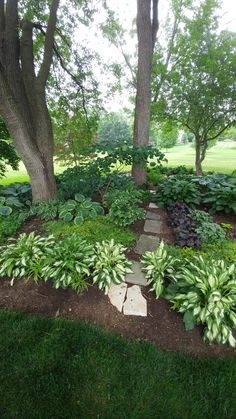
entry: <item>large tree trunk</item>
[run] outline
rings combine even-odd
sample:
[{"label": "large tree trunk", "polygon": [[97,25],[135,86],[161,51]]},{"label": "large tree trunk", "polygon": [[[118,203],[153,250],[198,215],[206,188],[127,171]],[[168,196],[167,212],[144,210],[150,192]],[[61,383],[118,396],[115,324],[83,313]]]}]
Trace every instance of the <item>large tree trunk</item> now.
[{"label": "large tree trunk", "polygon": [[50,15],[45,36],[44,53],[42,63],[36,76],[35,72],[33,46],[33,33],[34,23],[26,21],[21,23],[21,35],[19,31],[18,0],[7,0],[6,6],[4,0],[0,0],[0,112],[3,117],[16,148],[25,165],[31,181],[33,198],[34,202],[49,200],[55,197],[57,192],[55,179],[53,171],[53,135],[50,117],[46,102],[45,90],[53,55],[53,42],[56,23],[56,17],[59,0],[53,0],[50,9]]},{"label": "large tree trunk", "polygon": [[[149,144],[150,115],[151,93],[151,81],[152,59],[158,25],[157,16],[157,10],[158,0],[137,0],[137,22],[138,44],[138,63],[137,86],[134,128],[134,148]],[[144,168],[134,164],[132,168],[132,175],[136,184],[139,185],[146,183],[146,168]],[[151,20],[151,9],[154,17]]]},{"label": "large tree trunk", "polygon": [[201,139],[199,133],[195,133],[195,167],[196,175],[199,176],[203,175],[202,167],[201,154]]}]

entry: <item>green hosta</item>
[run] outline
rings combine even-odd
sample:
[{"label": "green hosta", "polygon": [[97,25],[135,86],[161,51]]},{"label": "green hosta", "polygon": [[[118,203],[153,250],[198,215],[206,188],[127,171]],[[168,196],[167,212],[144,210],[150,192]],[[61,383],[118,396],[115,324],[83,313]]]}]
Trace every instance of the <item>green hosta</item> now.
[{"label": "green hosta", "polygon": [[199,324],[201,323],[205,325],[204,334],[204,339],[212,343],[214,342],[223,344],[228,343],[235,348],[236,343],[231,330],[236,327],[236,268],[235,264],[228,265],[223,261],[206,261],[200,256],[196,256],[193,262],[189,262],[188,266],[180,269],[176,277],[176,283],[168,286],[166,298],[173,302],[173,308],[184,314],[184,319],[187,329],[193,328],[195,323]]},{"label": "green hosta", "polygon": [[49,279],[53,281],[55,288],[64,288],[71,287],[76,290],[81,290],[87,287],[85,277],[90,276],[90,267],[94,253],[94,247],[76,235],[73,235],[61,241],[55,243],[54,247],[49,250],[45,261],[45,265],[42,271],[42,275],[45,281]]},{"label": "green hosta", "polygon": [[49,221],[54,219],[58,217],[59,201],[56,199],[45,202],[43,202],[31,207],[30,210],[30,214],[39,216],[42,220]]},{"label": "green hosta", "polygon": [[143,265],[143,270],[147,279],[149,284],[153,284],[151,290],[155,292],[157,299],[161,295],[164,289],[164,277],[173,274],[173,269],[176,259],[169,255],[168,254],[163,241],[162,241],[159,246],[155,251],[151,252],[146,252],[143,256],[141,261]]},{"label": "green hosta", "polygon": [[0,196],[0,215],[7,216],[11,214],[13,210],[13,208],[21,208],[24,206],[17,197],[12,196],[8,197]]},{"label": "green hosta", "polygon": [[104,290],[107,295],[111,283],[118,284],[125,281],[125,277],[127,273],[132,273],[130,267],[133,263],[127,259],[124,253],[126,248],[119,244],[115,244],[114,239],[109,241],[103,241],[95,245],[95,254],[93,258],[93,270],[92,274],[94,283],[98,284],[99,288]]},{"label": "green hosta", "polygon": [[70,199],[60,206],[59,218],[67,222],[74,220],[75,225],[83,225],[84,219],[89,218],[94,218],[98,215],[103,215],[104,211],[102,207],[99,203],[93,201],[89,198],[87,198],[81,194],[76,194],[74,200]]},{"label": "green hosta", "polygon": [[0,276],[7,276],[12,278],[11,284],[12,286],[15,278],[26,276],[30,277],[33,276],[35,280],[39,279],[41,275],[40,271],[34,267],[40,265],[42,267],[46,252],[54,248],[55,241],[52,235],[46,238],[36,235],[33,232],[28,235],[24,233],[19,236],[19,238],[12,243],[0,248],[0,266],[1,264],[0,272]]}]

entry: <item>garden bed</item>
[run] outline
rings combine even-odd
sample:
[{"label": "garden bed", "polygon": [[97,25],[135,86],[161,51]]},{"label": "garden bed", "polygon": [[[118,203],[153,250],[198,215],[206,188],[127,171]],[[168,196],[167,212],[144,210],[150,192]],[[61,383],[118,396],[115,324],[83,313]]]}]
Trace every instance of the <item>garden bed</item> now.
[{"label": "garden bed", "polygon": [[[133,338],[149,341],[158,347],[170,351],[182,352],[197,356],[226,357],[235,355],[235,350],[225,345],[210,345],[202,340],[202,327],[197,327],[193,330],[186,332],[181,314],[171,310],[171,304],[162,298],[156,300],[154,294],[145,288],[143,293],[148,303],[148,316],[145,318],[133,316],[126,316],[118,312],[116,308],[111,305],[107,296],[95,286],[89,286],[88,290],[79,295],[71,289],[63,290],[53,288],[50,282],[46,283],[40,281],[38,285],[32,281],[16,280],[12,288],[9,278],[5,278],[0,281],[0,307],[35,314],[41,314],[51,317],[64,317],[72,320],[77,319],[89,320],[102,326],[114,333]],[[167,213],[163,208],[154,210],[159,214],[162,222],[161,235],[165,241],[171,245],[174,241],[174,235],[168,219]],[[31,217],[18,232],[17,236],[23,232],[29,233],[35,231],[42,233],[43,229],[41,220],[36,217]],[[219,222],[232,223],[236,230],[235,216],[221,214],[214,217]],[[143,233],[144,220],[140,220],[133,224],[132,229],[139,234]],[[138,260],[139,256],[132,249],[126,253],[130,259]]]},{"label": "garden bed", "polygon": [[72,290],[54,289],[50,283],[41,282],[37,286],[33,281],[16,280],[12,288],[9,279],[3,278],[0,282],[0,307],[24,312],[34,314],[42,314],[51,317],[64,317],[72,320],[79,319],[88,320],[106,328],[111,332],[117,334],[130,338],[139,339],[149,341],[158,347],[165,350],[181,352],[197,356],[222,357],[227,357],[236,355],[234,350],[226,345],[209,345],[202,340],[202,329],[198,327],[186,333],[183,322],[182,315],[170,309],[170,304],[162,298],[156,300],[153,294],[145,289],[144,295],[148,302],[148,315],[146,318],[130,316],[125,316],[117,311],[117,309],[111,305],[107,296],[95,286],[91,286],[83,294],[78,294]]}]

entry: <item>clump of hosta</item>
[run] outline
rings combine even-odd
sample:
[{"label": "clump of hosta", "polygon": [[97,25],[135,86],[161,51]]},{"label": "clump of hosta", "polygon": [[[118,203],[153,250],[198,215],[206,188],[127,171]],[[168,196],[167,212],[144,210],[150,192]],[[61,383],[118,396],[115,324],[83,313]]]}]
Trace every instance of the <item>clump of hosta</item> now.
[{"label": "clump of hosta", "polygon": [[54,247],[47,252],[47,255],[44,268],[42,270],[42,275],[45,281],[51,279],[55,288],[66,288],[69,286],[78,291],[87,288],[86,277],[90,276],[90,266],[92,262],[94,254],[94,247],[81,238],[77,235],[73,235],[57,242]]},{"label": "clump of hosta", "polygon": [[168,254],[163,241],[162,241],[155,251],[151,252],[147,252],[142,256],[141,262],[143,266],[143,270],[145,274],[148,284],[152,284],[151,291],[155,292],[157,299],[161,295],[164,289],[164,278],[172,274],[174,265],[176,259],[169,255]]},{"label": "clump of hosta", "polygon": [[29,277],[33,276],[36,281],[41,277],[41,273],[36,266],[43,266],[46,252],[54,248],[55,241],[53,236],[45,237],[41,237],[33,232],[28,235],[24,233],[20,235],[18,239],[12,239],[12,243],[6,245],[0,248],[0,276],[7,276],[12,278],[11,283],[12,286],[15,278],[27,276]]},{"label": "clump of hosta", "polygon": [[132,273],[132,270],[130,269],[132,262],[127,259],[124,252],[127,249],[120,244],[115,244],[114,239],[109,241],[103,241],[100,243],[96,243],[95,248],[95,254],[93,258],[93,266],[94,268],[92,273],[93,279],[94,284],[98,284],[99,288],[104,290],[106,295],[112,283],[119,284],[125,281],[125,277],[127,273]]},{"label": "clump of hosta", "polygon": [[236,267],[234,264],[228,265],[223,261],[206,261],[200,256],[195,256],[194,261],[189,263],[187,267],[181,268],[176,276],[176,283],[169,286],[167,290],[167,297],[173,304],[173,308],[184,314],[184,318],[186,329],[191,330],[195,324],[201,324],[205,325],[204,334],[204,339],[211,343],[219,343],[223,344],[228,343],[235,348],[236,342],[231,329],[236,327]]}]

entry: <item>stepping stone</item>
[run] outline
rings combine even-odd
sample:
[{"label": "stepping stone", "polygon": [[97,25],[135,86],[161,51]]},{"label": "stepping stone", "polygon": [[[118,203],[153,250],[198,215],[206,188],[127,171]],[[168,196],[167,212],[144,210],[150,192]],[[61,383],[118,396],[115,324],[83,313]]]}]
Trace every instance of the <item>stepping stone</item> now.
[{"label": "stepping stone", "polygon": [[160,220],[160,215],[157,213],[155,213],[151,211],[147,211],[146,216],[147,219],[156,220]]},{"label": "stepping stone", "polygon": [[147,235],[141,234],[134,250],[137,254],[141,255],[143,254],[147,251],[152,251],[156,249],[160,242],[160,240],[159,238],[155,236]]},{"label": "stepping stone", "polygon": [[144,231],[147,232],[153,233],[160,234],[161,230],[161,222],[156,220],[151,220],[147,219],[145,222],[144,227]]},{"label": "stepping stone", "polygon": [[149,208],[155,209],[159,208],[158,207],[155,203],[151,202],[149,204]]},{"label": "stepping stone", "polygon": [[125,279],[127,283],[135,284],[138,285],[143,286],[147,286],[148,284],[144,274],[141,269],[141,264],[138,262],[133,262],[131,269],[133,272],[133,274],[127,274]]},{"label": "stepping stone", "polygon": [[136,285],[135,285],[127,289],[127,297],[123,307],[123,311],[124,315],[126,315],[147,316],[147,302],[146,300],[142,295],[140,287]]},{"label": "stepping stone", "polygon": [[127,284],[123,283],[119,284],[112,284],[108,292],[108,296],[111,303],[114,307],[115,306],[121,313],[123,305],[127,289]]}]

